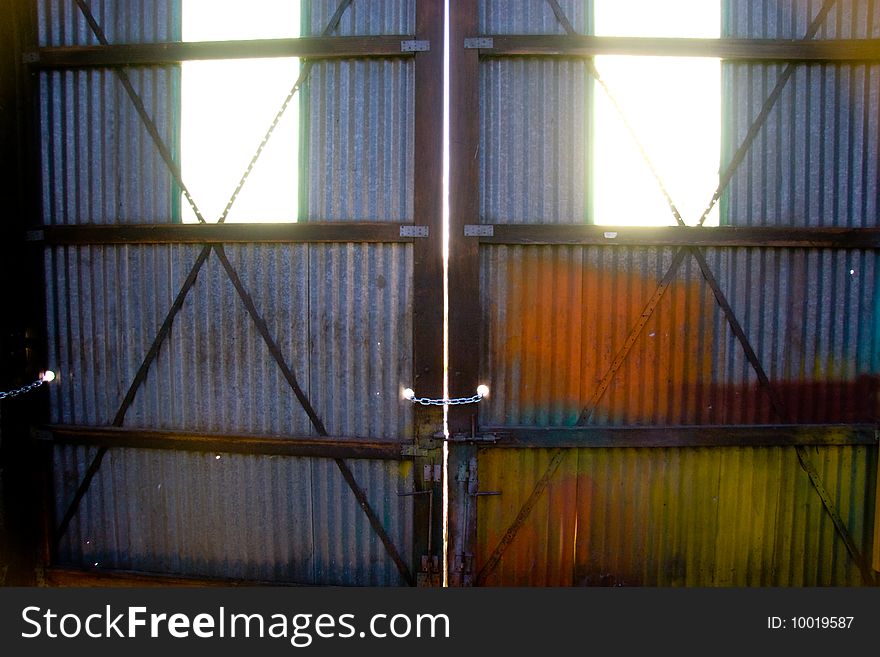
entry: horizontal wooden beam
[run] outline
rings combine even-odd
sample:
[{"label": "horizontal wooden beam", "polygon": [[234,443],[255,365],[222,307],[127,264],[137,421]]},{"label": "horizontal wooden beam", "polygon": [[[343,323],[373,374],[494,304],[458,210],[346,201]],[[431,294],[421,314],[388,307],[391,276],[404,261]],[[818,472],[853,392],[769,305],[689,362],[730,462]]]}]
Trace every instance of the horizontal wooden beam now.
[{"label": "horizontal wooden beam", "polygon": [[580,224],[510,224],[479,225],[484,234],[479,237],[480,244],[526,244],[545,245],[568,244],[616,246],[694,246],[717,247],[774,247],[872,249],[880,248],[880,228],[822,228],[774,226],[769,227],[686,227],[674,226],[652,227],[621,227]]},{"label": "horizontal wooden beam", "polygon": [[[751,247],[874,249],[880,247],[880,228],[836,228],[770,226],[738,227],[693,227],[665,226],[661,227],[601,226],[586,224],[511,224],[479,224],[479,242],[484,244],[650,246]],[[308,222],[301,223],[156,224],[118,225],[85,224],[45,227],[27,232],[25,241],[50,245],[260,243],[290,243],[323,242],[331,243],[364,242],[381,243],[412,242],[415,237],[401,235],[401,231],[424,231],[427,227],[393,222]]]},{"label": "horizontal wooden beam", "polygon": [[[664,447],[748,447],[805,445],[810,446],[877,445],[877,426],[873,424],[804,424],[800,425],[714,425],[657,427],[653,426],[599,427],[516,427],[492,426],[482,427],[473,442],[479,446],[510,448],[567,448]],[[468,436],[455,436],[454,440],[469,441]]]},{"label": "horizontal wooden beam", "polygon": [[52,587],[74,587],[78,588],[93,587],[109,588],[196,587],[232,587],[278,585],[273,583],[245,580],[195,578],[139,571],[92,569],[83,569],[67,567],[51,566],[44,569],[44,580],[46,585]]},{"label": "horizontal wooden beam", "polygon": [[413,445],[409,442],[383,442],[360,438],[306,437],[267,437],[222,435],[111,427],[94,427],[63,425],[52,425],[34,430],[35,438],[58,444],[88,445],[112,448],[116,447],[231,454],[392,460],[404,460],[406,450]]},{"label": "horizontal wooden beam", "polygon": [[480,56],[557,56],[586,58],[602,55],[658,56],[715,58],[745,61],[791,61],[814,62],[854,61],[880,61],[880,39],[810,40],[732,39],[711,39],[616,37],[552,35],[486,35],[464,42],[479,49]]},{"label": "horizontal wooden beam", "polygon": [[388,222],[307,222],[303,223],[149,224],[127,225],[101,225],[91,224],[50,226],[27,232],[26,241],[52,245],[101,244],[139,244],[232,243],[371,242],[376,243],[411,242],[413,238],[401,236],[401,229],[415,228],[412,224],[404,224]]},{"label": "horizontal wooden beam", "polygon": [[402,43],[412,41],[414,37],[403,35],[386,35],[380,36],[328,37],[304,37],[292,39],[280,39],[192,42],[177,42],[43,48],[26,56],[27,63],[36,68],[51,69],[126,66],[151,66],[175,64],[185,61],[201,60],[294,57],[314,59],[377,57],[399,57],[412,56],[414,52],[403,47]]}]

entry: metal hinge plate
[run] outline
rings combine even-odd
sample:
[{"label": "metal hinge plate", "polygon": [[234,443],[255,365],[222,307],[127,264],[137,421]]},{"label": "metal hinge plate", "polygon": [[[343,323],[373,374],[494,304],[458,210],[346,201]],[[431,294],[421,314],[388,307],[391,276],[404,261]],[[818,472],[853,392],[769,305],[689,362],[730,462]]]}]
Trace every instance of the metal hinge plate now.
[{"label": "metal hinge plate", "polygon": [[494,225],[476,225],[468,224],[464,226],[464,235],[470,237],[494,237]]},{"label": "metal hinge plate", "polygon": [[430,50],[430,40],[405,40],[401,42],[401,52],[425,52]]},{"label": "metal hinge plate", "polygon": [[422,225],[404,225],[400,227],[400,237],[421,238],[425,238],[429,236],[429,230],[428,226]]},{"label": "metal hinge plate", "polygon": [[28,64],[33,64],[39,62],[40,58],[39,52],[25,52],[22,56],[23,63]]},{"label": "metal hinge plate", "polygon": [[467,49],[490,49],[494,48],[494,40],[490,37],[477,37],[475,38],[466,38],[464,41],[464,47]]}]

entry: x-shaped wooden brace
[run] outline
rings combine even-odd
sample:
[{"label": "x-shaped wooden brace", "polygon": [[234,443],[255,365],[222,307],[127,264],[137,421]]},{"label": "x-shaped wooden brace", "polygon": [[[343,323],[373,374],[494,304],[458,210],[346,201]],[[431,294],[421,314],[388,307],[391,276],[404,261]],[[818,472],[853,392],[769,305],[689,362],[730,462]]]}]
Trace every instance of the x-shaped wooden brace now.
[{"label": "x-shaped wooden brace", "polygon": [[[198,273],[212,251],[216,254],[273,358],[308,416],[316,432],[326,438],[328,433],[309,401],[248,291],[226,255],[222,244],[212,243],[204,246],[184,281],[133,380],[113,420],[113,426],[122,426],[125,416],[171,328],[174,320],[197,279]],[[206,223],[184,182],[180,169],[147,111],[140,96],[134,88],[128,75],[123,69],[115,69],[117,75],[162,158],[200,223]],[[402,577],[410,586],[414,585],[413,577],[362,488],[358,484],[350,467],[342,458],[334,458],[336,465]],[[101,446],[91,462],[55,533],[53,545],[56,549],[77,511],[108,450],[107,446]],[[109,45],[107,38],[85,0],[75,0],[90,28],[101,45]],[[272,127],[251,161],[218,222],[222,224],[271,132]],[[286,108],[288,102],[309,76],[313,64],[307,60],[303,65],[299,76],[275,120],[272,128]],[[353,0],[342,0],[322,33],[326,37],[336,30],[343,14]]]},{"label": "x-shaped wooden brace", "polygon": [[[781,399],[769,379],[737,316],[726,298],[709,266],[701,249],[694,246],[686,246],[676,250],[669,268],[632,327],[622,347],[617,353],[590,400],[579,416],[577,424],[584,425],[590,418],[678,271],[688,252],[695,259],[719,306],[757,376],[760,385],[768,396],[773,410],[780,421],[785,422],[789,416]],[[564,458],[571,450],[557,448],[553,452],[549,463],[527,499],[476,577],[476,584],[484,584],[498,565],[504,553],[522,527],[553,477]],[[795,447],[799,463],[808,476],[835,528],[860,571],[863,581],[871,586],[875,583],[872,573],[841,517],[840,513],[822,481],[804,446],[799,445]],[[774,87],[725,170],[719,178],[719,184],[700,220],[701,226],[731,180],[794,71],[794,65],[789,63],[780,75]],[[643,148],[638,146],[668,203],[677,223],[682,226],[686,225]],[[836,0],[826,0],[807,29],[805,39],[814,38]],[[573,26],[556,0],[547,0],[558,21],[570,36],[576,33]],[[601,82],[598,72],[591,62],[590,73]],[[630,128],[631,136],[638,141]]]}]

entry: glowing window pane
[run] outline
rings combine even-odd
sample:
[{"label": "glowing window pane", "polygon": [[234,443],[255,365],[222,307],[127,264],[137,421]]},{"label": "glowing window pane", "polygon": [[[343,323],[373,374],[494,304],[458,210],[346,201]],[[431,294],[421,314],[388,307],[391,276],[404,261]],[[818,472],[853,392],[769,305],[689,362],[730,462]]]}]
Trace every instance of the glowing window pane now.
[{"label": "glowing window pane", "polygon": [[[600,56],[596,58],[596,66],[624,113],[686,223],[695,225],[707,206],[717,185],[720,154],[720,60],[704,58]],[[675,220],[658,185],[616,110],[600,86],[596,85],[594,96],[594,134],[593,215],[595,223],[610,225],[671,225]],[[695,38],[716,38],[720,36],[720,3],[716,0],[594,0],[595,34],[601,36],[629,36]],[[705,223],[718,225],[717,206]]]},{"label": "glowing window pane", "polygon": [[[295,58],[276,58],[185,62],[182,67],[181,112],[181,158],[183,179],[206,220],[211,223],[219,218],[268,128],[299,74],[299,60]],[[295,98],[288,108],[228,216],[226,221],[295,221],[297,216],[298,104]],[[184,0],[182,17],[183,41],[208,41],[297,37],[300,31],[299,2],[288,0]],[[194,222],[197,218],[184,200],[181,204],[183,222]]]}]

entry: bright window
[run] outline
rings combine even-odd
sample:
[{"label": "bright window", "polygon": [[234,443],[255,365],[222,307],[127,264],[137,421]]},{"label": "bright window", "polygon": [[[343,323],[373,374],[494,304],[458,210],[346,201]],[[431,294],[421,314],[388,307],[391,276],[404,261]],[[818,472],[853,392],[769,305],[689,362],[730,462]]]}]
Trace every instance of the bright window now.
[{"label": "bright window", "polygon": [[[696,225],[717,187],[720,156],[720,60],[705,58],[601,56],[594,60],[599,73],[616,99],[686,223]],[[675,221],[660,188],[617,111],[599,84],[594,91],[593,155],[593,217],[595,223],[609,225],[672,225]],[[720,0],[594,0],[594,33],[598,36],[716,38],[720,36]],[[704,224],[718,225],[717,205]]]},{"label": "bright window", "polygon": [[[299,60],[295,58],[188,61],[183,64],[181,98],[181,158],[183,179],[204,217],[210,224],[220,217],[247,166],[299,74]],[[289,106],[227,217],[230,222],[292,222],[297,218],[298,104],[296,98]],[[184,41],[214,41],[297,37],[300,25],[299,2],[287,0],[182,0],[182,28]],[[182,199],[181,211],[183,222],[196,222],[196,217],[186,201]]]}]

